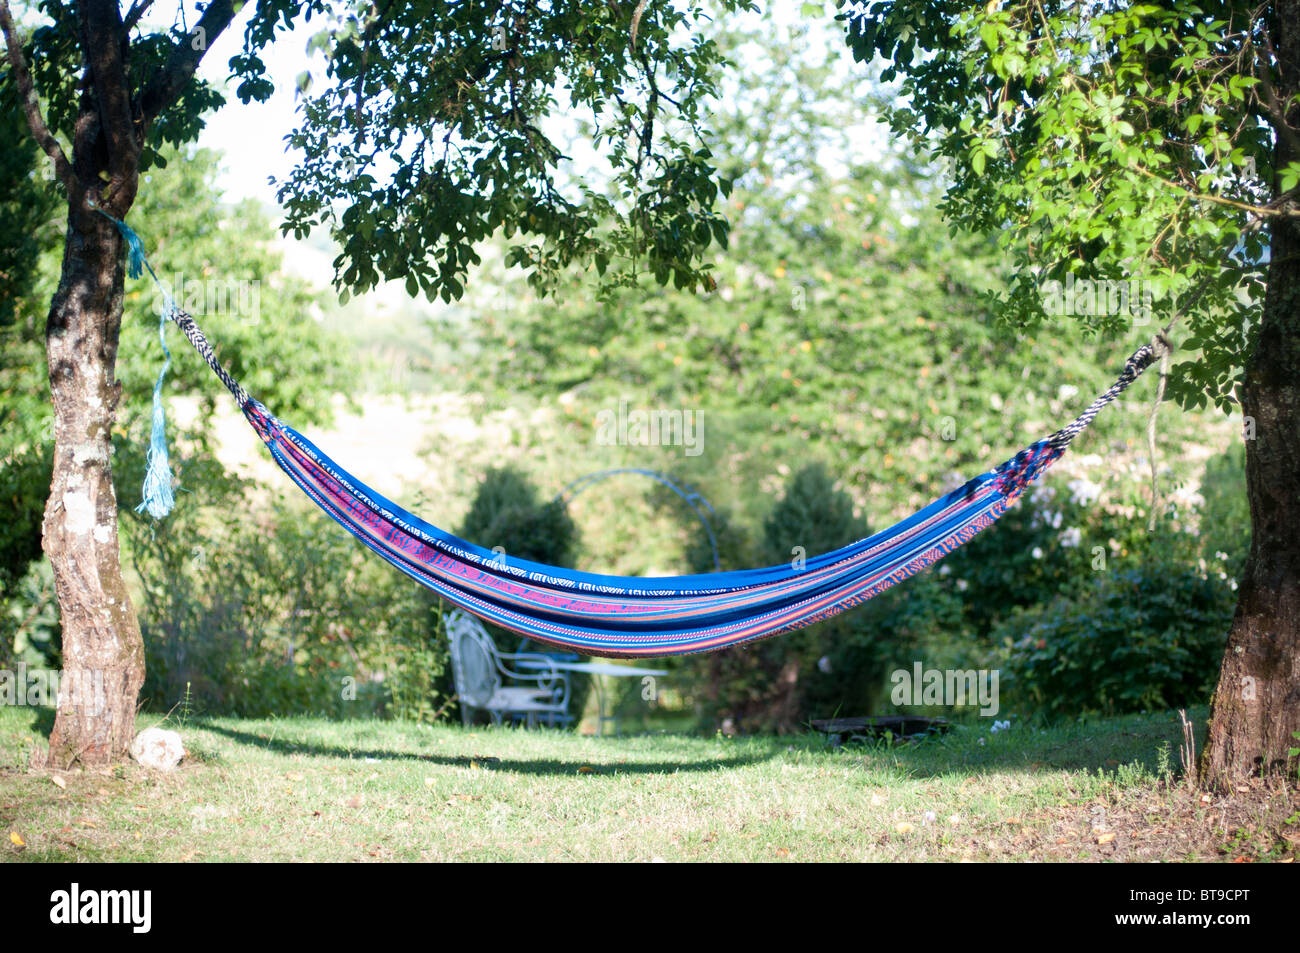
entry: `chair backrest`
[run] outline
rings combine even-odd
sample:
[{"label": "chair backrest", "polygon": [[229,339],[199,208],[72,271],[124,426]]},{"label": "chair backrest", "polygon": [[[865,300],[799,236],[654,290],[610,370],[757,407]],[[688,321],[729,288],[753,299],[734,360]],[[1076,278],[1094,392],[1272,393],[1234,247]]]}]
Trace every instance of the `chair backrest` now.
[{"label": "chair backrest", "polygon": [[500,685],[495,646],[488,634],[476,618],[457,609],[447,618],[447,625],[454,679],[458,697],[463,704],[479,708],[485,707]]}]

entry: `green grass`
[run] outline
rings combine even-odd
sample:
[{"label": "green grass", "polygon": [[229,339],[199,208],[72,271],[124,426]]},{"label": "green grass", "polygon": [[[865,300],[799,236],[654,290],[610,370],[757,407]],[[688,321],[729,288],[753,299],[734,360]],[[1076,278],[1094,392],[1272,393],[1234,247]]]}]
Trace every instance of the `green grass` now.
[{"label": "green grass", "polygon": [[[817,735],[725,739],[672,735],[596,738],[565,733],[363,721],[203,719],[180,727],[189,755],[182,767],[165,775],[130,764],[108,769],[57,773],[27,770],[28,756],[49,728],[49,711],[0,707],[0,850],[8,860],[44,861],[381,860],[768,860],[1281,859],[1294,856],[1300,804],[1293,785],[1259,786],[1233,800],[1205,803],[1177,778],[1163,751],[1176,750],[1179,731],[1174,714],[1121,718],[1040,730],[1019,727],[996,735],[971,727],[918,744],[831,748]],[[159,721],[142,715],[140,728]]]}]

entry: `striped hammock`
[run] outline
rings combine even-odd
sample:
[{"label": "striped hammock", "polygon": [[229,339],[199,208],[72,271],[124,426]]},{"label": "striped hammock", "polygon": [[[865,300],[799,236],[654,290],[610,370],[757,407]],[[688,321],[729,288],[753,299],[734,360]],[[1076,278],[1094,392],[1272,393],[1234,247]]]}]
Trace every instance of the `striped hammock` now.
[{"label": "striped hammock", "polygon": [[619,577],[581,572],[540,564],[484,549],[421,520],[363,484],[253,398],[224,370],[194,318],[178,308],[149,265],[141,240],[126,223],[101,211],[119,230],[127,246],[127,273],[136,279],[147,269],[165,299],[159,329],[166,362],[154,388],[153,425],[143,508],[159,518],[171,509],[171,480],[165,440],[161,389],[170,357],[163,333],[167,319],[173,321],[228,390],[278,464],[312,501],[387,562],[457,606],[528,638],[588,655],[615,657],[662,656],[714,651],[815,624],[862,603],[941,559],[1001,516],[1029,484],[1062,455],[1073,440],[1157,358],[1171,351],[1164,332],[1132,354],[1115,383],[1068,425],[882,532],[803,562],[752,570],[662,578]]},{"label": "striped hammock", "polygon": [[387,562],[450,602],[486,620],[538,641],[589,655],[616,657],[662,656],[713,651],[786,632],[830,618],[869,599],[931,565],[996,521],[1028,485],[1058,459],[1103,407],[1125,390],[1169,346],[1162,336],[1135,351],[1116,382],[1069,425],[884,531],[797,565],[666,578],[646,578],[599,575],[540,564],[485,549],[425,522],[365,485],[249,395],[222,367],[193,318],[173,306],[167,313],[233,395],[244,414],[278,464],[314,503]]}]

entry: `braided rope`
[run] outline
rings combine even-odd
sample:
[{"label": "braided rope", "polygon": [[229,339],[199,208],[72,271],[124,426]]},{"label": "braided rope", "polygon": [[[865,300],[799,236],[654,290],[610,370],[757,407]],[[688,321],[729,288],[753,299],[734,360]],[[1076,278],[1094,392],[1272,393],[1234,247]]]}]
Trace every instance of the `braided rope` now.
[{"label": "braided rope", "polygon": [[1073,421],[1047,438],[1046,443],[1054,450],[1064,451],[1073,439],[1085,430],[1103,408],[1112,402],[1121,394],[1153,363],[1162,356],[1172,352],[1172,346],[1162,332],[1151,342],[1142,346],[1129,357],[1123,370],[1114,384],[1093,401],[1091,405]]},{"label": "braided rope", "polygon": [[250,401],[250,396],[244,389],[220,364],[209,342],[192,317],[186,312],[176,309],[171,312],[173,321],[214,373],[232,394],[242,411]]}]

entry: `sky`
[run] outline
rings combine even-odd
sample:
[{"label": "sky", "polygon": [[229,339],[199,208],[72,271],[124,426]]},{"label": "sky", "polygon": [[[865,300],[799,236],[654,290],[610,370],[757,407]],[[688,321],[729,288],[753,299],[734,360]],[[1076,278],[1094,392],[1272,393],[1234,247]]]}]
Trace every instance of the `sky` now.
[{"label": "sky", "polygon": [[[314,66],[305,49],[309,38],[320,26],[314,22],[282,35],[263,52],[262,56],[276,85],[276,91],[267,102],[242,104],[235,95],[233,83],[226,87],[227,105],[210,117],[199,141],[200,145],[223,153],[223,172],[218,184],[230,201],[253,199],[271,205],[276,204],[275,192],[267,177],[286,178],[295,163],[288,151],[283,137],[295,127],[296,76]],[[253,7],[250,3],[207,53],[200,67],[200,75],[220,88],[229,76],[228,60],[242,47],[243,29]],[[324,75],[318,56],[314,65],[318,76]]]}]

